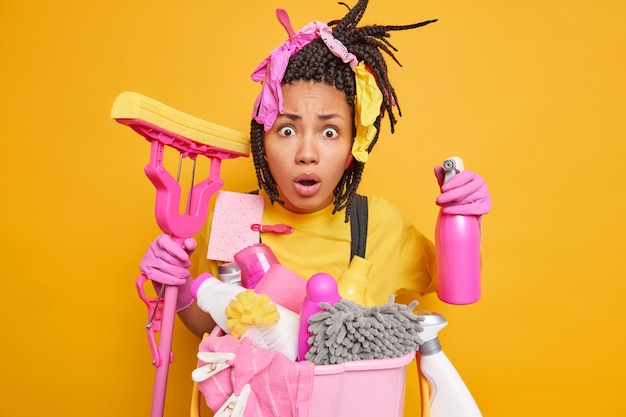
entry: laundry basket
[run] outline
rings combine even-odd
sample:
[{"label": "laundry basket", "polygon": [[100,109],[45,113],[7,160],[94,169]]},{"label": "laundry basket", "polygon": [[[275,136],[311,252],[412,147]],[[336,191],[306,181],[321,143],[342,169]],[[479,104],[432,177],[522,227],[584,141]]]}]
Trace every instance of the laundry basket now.
[{"label": "laundry basket", "polygon": [[[416,351],[402,356],[394,358],[350,361],[335,365],[315,365],[314,370],[314,379],[308,417],[402,417],[404,413],[404,403],[406,383],[407,366],[415,361]],[[200,396],[199,392],[195,383],[191,417],[198,417]],[[225,334],[217,325],[210,335],[215,336],[221,336]]]},{"label": "laundry basket", "polygon": [[310,404],[309,417],[329,417],[333,416],[350,417],[403,417],[406,376],[406,368],[415,358],[415,352],[400,357],[385,359],[350,361],[337,365],[329,365],[315,366],[313,391]]}]

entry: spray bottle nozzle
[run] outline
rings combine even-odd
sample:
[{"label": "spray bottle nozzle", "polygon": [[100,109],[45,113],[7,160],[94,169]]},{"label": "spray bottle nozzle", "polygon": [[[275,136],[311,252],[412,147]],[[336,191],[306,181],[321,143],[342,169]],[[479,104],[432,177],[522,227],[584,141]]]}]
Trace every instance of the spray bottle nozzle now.
[{"label": "spray bottle nozzle", "polygon": [[455,164],[453,160],[445,160],[443,164],[443,167],[446,172],[454,170],[455,166]]},{"label": "spray bottle nozzle", "polygon": [[463,171],[464,170],[464,166],[463,162],[461,158],[456,156],[447,158],[442,165],[445,173],[444,182],[446,182],[453,176]]},{"label": "spray bottle nozzle", "polygon": [[426,311],[417,311],[415,313],[425,318],[421,323],[424,330],[421,334],[422,339],[426,342],[430,340],[436,339],[440,330],[445,327],[448,323],[444,316],[434,312]]}]

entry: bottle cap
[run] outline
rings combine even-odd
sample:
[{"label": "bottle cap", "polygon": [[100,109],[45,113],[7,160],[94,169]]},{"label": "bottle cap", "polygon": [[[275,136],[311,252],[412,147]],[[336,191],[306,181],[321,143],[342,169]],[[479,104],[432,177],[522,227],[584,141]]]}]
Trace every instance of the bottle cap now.
[{"label": "bottle cap", "polygon": [[337,282],[332,276],[326,273],[316,273],[309,278],[306,285],[306,298],[311,301],[318,302],[326,302],[333,303],[338,301],[342,298],[339,296]]},{"label": "bottle cap", "polygon": [[205,282],[211,279],[215,279],[215,277],[209,273],[204,273],[200,274],[197,278],[193,280],[190,290],[191,295],[195,299],[197,299],[199,289],[202,285]]},{"label": "bottle cap", "polygon": [[366,288],[368,283],[367,278],[369,273],[372,265],[373,264],[361,257],[355,255],[352,259],[346,271],[342,275],[346,277],[353,283],[362,287]]}]

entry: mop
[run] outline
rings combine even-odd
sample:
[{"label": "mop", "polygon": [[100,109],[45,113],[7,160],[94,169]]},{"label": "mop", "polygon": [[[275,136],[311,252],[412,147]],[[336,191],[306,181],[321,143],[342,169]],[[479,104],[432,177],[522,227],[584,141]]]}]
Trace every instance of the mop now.
[{"label": "mop", "polygon": [[[131,128],[150,142],[151,147],[149,164],[143,170],[156,188],[155,218],[161,230],[182,246],[184,240],[197,234],[205,223],[211,197],[224,185],[220,176],[221,160],[249,156],[249,138],[242,133],[196,118],[135,92],[124,92],[117,97],[112,106],[111,118]],[[141,275],[135,280],[140,298],[148,305],[149,322],[146,326],[148,340],[156,372],[152,402],[151,417],[163,416],[169,364],[174,358],[171,350],[178,286],[164,285],[157,299],[147,299],[143,287],[147,277]],[[178,182],[163,166],[163,159],[166,146],[180,151],[180,159],[189,158],[193,161],[194,172],[198,155],[210,158],[209,176],[194,185],[194,173],[186,202],[186,213],[180,213],[181,188]],[[159,331],[160,336],[157,344],[155,336]]]}]

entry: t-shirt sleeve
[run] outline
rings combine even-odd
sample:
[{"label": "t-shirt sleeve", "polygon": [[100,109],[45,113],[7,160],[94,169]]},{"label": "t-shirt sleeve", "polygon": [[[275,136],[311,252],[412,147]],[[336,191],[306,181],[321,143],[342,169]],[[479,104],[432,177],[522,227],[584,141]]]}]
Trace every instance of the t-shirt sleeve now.
[{"label": "t-shirt sleeve", "polygon": [[429,293],[436,291],[437,285],[436,271],[435,250],[433,243],[421,233],[405,218],[402,233],[402,243],[400,247],[399,268],[398,281],[395,294],[397,303],[409,303]]}]

